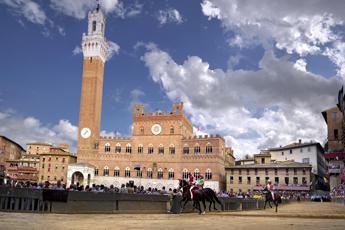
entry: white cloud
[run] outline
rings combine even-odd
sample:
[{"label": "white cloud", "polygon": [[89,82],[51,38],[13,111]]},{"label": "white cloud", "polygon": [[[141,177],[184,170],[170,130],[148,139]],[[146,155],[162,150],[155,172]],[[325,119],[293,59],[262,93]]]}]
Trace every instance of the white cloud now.
[{"label": "white cloud", "polygon": [[60,35],[65,36],[66,34],[65,29],[63,27],[59,26],[57,26],[57,29]]},{"label": "white cloud", "polygon": [[296,69],[304,72],[307,72],[306,66],[307,66],[306,60],[304,59],[299,59],[295,62],[294,66]]},{"label": "white cloud", "polygon": [[323,142],[326,137],[326,128],[320,112],[336,104],[336,93],[341,84],[340,80],[334,77],[329,79],[307,72],[303,72],[294,68],[294,64],[286,60],[277,58],[270,52],[266,52],[259,64],[261,70],[255,71],[240,70],[234,71],[230,69],[225,72],[219,69],[211,69],[208,63],[195,56],[190,56],[181,64],[176,63],[169,54],[157,48],[151,47],[142,58],[149,70],[153,81],[160,84],[171,101],[183,101],[187,112],[190,116],[192,122],[196,127],[200,127],[209,133],[219,133],[225,136],[228,144],[235,149],[237,155],[257,153],[262,148],[279,146],[299,139],[308,140],[315,140]]},{"label": "white cloud", "polygon": [[123,19],[133,17],[138,15],[142,12],[143,4],[138,4],[140,3],[136,2],[133,4],[128,4],[125,6],[126,5],[122,2],[119,2],[114,11],[115,15],[116,16]]},{"label": "white cloud", "polygon": [[220,9],[215,6],[211,1],[205,1],[201,4],[202,9],[202,13],[203,11],[204,15],[207,15],[209,20],[213,19],[211,18],[216,18],[220,19],[221,18]]},{"label": "white cloud", "polygon": [[105,130],[103,130],[100,132],[100,136],[110,137],[121,136],[123,135],[119,132],[115,131],[113,131],[109,132]]},{"label": "white cloud", "polygon": [[29,0],[3,0],[1,4],[6,4],[11,10],[14,14],[24,17],[29,21],[35,24],[39,24],[43,25],[47,22],[47,17],[45,13],[37,3],[33,1]]},{"label": "white cloud", "polygon": [[130,91],[130,98],[129,109],[132,110],[134,105],[139,103],[143,103],[142,102],[141,98],[145,96],[146,95],[145,92],[139,89],[134,89]]},{"label": "white cloud", "polygon": [[[96,7],[96,1],[92,0],[72,0],[74,1],[68,0],[50,0],[50,7],[55,10],[63,14],[74,17],[78,19],[84,19],[89,11],[95,9]],[[102,1],[101,2],[101,6],[103,10],[107,13],[113,12],[115,11],[118,4],[118,0],[104,0]]]},{"label": "white cloud", "polygon": [[76,46],[73,50],[72,52],[74,56],[75,55],[82,54],[82,50],[80,46]]},{"label": "white cloud", "polygon": [[43,125],[37,118],[29,116],[30,117],[22,117],[14,112],[4,111],[6,112],[0,112],[0,133],[5,136],[19,143],[25,148],[26,144],[32,142],[39,142],[50,143],[56,145],[63,143],[69,143],[71,151],[76,152],[77,137],[77,133],[78,127],[73,125],[67,120],[61,120],[55,125]]},{"label": "white cloud", "polygon": [[[109,47],[108,51],[107,60],[110,60],[114,55],[119,53],[120,47],[117,43],[111,41],[107,41]],[[77,55],[82,54],[82,50],[80,46],[76,46],[73,50],[73,52],[72,50],[73,55]]]},{"label": "white cloud", "polygon": [[120,47],[117,43],[110,41],[108,41],[109,50],[108,51],[107,60],[110,60],[113,56],[114,55],[119,53]]},{"label": "white cloud", "polygon": [[181,24],[183,21],[183,19],[181,15],[177,9],[169,8],[170,9],[163,10],[159,10],[157,16],[158,22],[159,20],[160,25],[163,25],[168,23],[172,23]]},{"label": "white cloud", "polygon": [[302,57],[307,55],[322,54],[328,56],[339,68],[338,74],[345,78],[345,72],[342,70],[344,62],[338,60],[344,59],[341,47],[345,46],[341,40],[342,36],[337,31],[336,27],[340,26],[344,28],[345,15],[341,9],[345,9],[345,1],[341,0],[327,1],[304,0],[302,4],[300,0],[291,0],[287,1],[283,0],[262,0],[258,3],[254,1],[230,0],[204,0],[201,4],[204,15],[210,18],[216,18],[221,20],[222,24],[227,30],[231,30],[235,32],[234,38],[230,39],[229,44],[242,47],[249,46],[255,42],[259,42],[265,46],[274,44],[277,48],[286,50],[287,53],[296,53]]}]

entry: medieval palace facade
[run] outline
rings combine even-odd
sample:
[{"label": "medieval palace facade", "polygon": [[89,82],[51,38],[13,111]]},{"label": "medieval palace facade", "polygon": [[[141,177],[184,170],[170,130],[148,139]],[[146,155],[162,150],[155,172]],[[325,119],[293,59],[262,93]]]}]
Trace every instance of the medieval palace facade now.
[{"label": "medieval palace facade", "polygon": [[224,139],[218,135],[211,135],[197,136],[193,135],[193,126],[185,114],[183,108],[183,103],[173,104],[171,112],[158,112],[152,113],[144,111],[144,105],[135,105],[133,109],[133,123],[132,136],[128,138],[122,137],[101,137],[100,132],[104,67],[108,50],[108,46],[105,37],[105,17],[101,10],[98,8],[88,15],[88,33],[83,35],[82,43],[83,55],[83,69],[78,141],[77,163],[68,165],[68,183],[96,184],[113,185],[118,187],[125,183],[132,183],[146,187],[160,188],[164,186],[168,189],[176,187],[179,179],[186,178],[189,171],[196,176],[203,175],[206,181],[206,186],[218,190],[225,187],[225,167],[233,164],[234,160],[231,148],[226,147]]}]

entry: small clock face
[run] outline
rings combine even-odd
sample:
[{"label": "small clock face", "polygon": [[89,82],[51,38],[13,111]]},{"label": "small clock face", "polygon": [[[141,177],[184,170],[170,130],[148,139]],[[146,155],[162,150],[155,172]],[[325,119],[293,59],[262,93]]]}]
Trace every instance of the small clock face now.
[{"label": "small clock face", "polygon": [[152,133],[155,135],[156,135],[160,134],[162,129],[160,125],[158,124],[154,124],[151,128]]},{"label": "small clock face", "polygon": [[80,135],[81,133],[81,136],[85,139],[89,138],[91,135],[91,130],[90,129],[85,127],[85,128],[82,129]]}]

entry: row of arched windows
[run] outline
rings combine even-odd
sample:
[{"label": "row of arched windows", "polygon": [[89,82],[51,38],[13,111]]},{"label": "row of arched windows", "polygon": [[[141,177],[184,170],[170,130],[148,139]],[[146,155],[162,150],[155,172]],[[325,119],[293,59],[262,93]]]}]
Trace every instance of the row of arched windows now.
[{"label": "row of arched windows", "polygon": [[[193,149],[193,153],[195,154],[199,154],[201,153],[201,149],[199,144],[196,144]],[[207,154],[211,154],[213,150],[212,151],[212,146],[209,142],[206,146],[206,150],[205,153]],[[147,153],[149,154],[153,154],[154,152],[154,146],[151,144],[148,145]],[[164,154],[165,150],[164,146],[161,143],[158,148],[158,154]],[[125,153],[132,153],[132,149],[131,144],[128,143],[125,148]],[[168,149],[169,154],[175,154],[175,147],[172,143]],[[117,143],[115,147],[115,153],[121,153],[121,144]],[[106,143],[104,147],[104,151],[107,152],[111,152],[111,148],[109,143]],[[183,154],[190,154],[190,149],[188,146],[184,146],[183,149]],[[142,154],[144,151],[143,145],[139,143],[138,150],[138,154]]]},{"label": "row of arched windows", "polygon": [[[211,169],[206,169],[204,179],[207,180],[212,180],[212,173]],[[163,169],[159,168],[157,171],[157,178],[159,179],[163,179],[164,175]],[[119,167],[115,167],[112,176],[116,177],[120,177],[120,169]],[[153,172],[151,168],[146,169],[146,178],[153,178]],[[182,173],[182,177],[183,179],[188,180],[189,171],[188,169],[184,169]],[[126,167],[124,173],[124,177],[131,177],[131,172],[130,167]],[[170,168],[168,171],[168,179],[174,179],[174,169]],[[201,174],[199,169],[195,169],[193,173],[194,177],[199,180]],[[110,167],[106,166],[103,169],[103,176],[110,176],[109,172],[109,168]],[[143,173],[141,170],[136,170],[136,177],[142,177]],[[98,169],[95,169],[95,176],[98,176]]]}]

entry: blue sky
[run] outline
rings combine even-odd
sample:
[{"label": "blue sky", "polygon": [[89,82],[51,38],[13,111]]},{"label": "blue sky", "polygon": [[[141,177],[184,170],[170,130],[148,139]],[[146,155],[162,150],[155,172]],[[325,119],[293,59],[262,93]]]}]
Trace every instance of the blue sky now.
[{"label": "blue sky", "polygon": [[[189,1],[135,1],[105,0],[100,2],[107,15],[106,36],[108,40],[118,45],[119,49],[106,64],[103,97],[102,128],[108,136],[118,132],[123,135],[130,135],[132,103],[144,103],[147,110],[159,110],[170,111],[172,102],[184,101],[186,113],[201,133],[219,133],[225,136],[228,145],[233,147],[237,155],[257,153],[260,149],[289,143],[298,139],[324,141],[326,137],[326,129],[320,112],[336,104],[337,91],[343,83],[345,69],[343,25],[344,17],[339,8],[345,6],[343,1],[334,1],[325,5],[308,0],[302,7],[295,1],[274,4],[268,0],[263,0],[259,8],[254,1],[219,0]],[[67,142],[75,147],[78,122],[82,67],[82,54],[77,52],[81,37],[87,26],[86,12],[95,8],[95,1],[88,0],[66,1],[48,0],[4,0],[0,5],[0,25],[3,30],[0,49],[0,134],[7,136],[22,144],[33,141],[42,141],[55,143]]]}]

